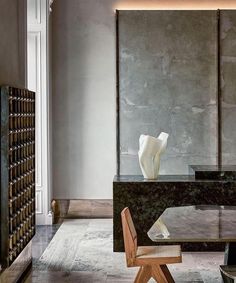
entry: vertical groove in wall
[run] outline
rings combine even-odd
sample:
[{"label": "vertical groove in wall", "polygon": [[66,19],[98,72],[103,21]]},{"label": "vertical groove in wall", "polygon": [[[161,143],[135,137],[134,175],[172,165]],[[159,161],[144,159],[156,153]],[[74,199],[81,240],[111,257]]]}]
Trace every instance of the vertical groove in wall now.
[{"label": "vertical groove in wall", "polygon": [[120,175],[120,121],[119,98],[119,12],[120,11],[116,10],[116,142],[117,168],[117,175]]},{"label": "vertical groove in wall", "polygon": [[217,13],[217,101],[218,121],[217,122],[218,126],[218,166],[222,167],[222,104],[221,85],[221,37],[221,29],[220,14],[220,10],[218,10]]}]

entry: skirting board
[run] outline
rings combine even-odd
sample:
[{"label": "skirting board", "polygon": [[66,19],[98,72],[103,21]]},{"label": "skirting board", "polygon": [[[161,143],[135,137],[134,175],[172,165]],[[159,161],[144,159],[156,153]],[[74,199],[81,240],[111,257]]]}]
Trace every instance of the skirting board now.
[{"label": "skirting board", "polygon": [[60,219],[69,218],[112,218],[113,216],[113,200],[111,199],[75,199],[71,200],[65,199],[54,199],[52,202],[53,219],[53,223],[58,223]]}]

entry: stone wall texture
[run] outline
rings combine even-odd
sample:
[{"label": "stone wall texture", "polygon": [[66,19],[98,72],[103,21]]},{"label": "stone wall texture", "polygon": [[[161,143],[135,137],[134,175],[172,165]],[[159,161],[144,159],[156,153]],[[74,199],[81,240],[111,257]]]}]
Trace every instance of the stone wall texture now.
[{"label": "stone wall texture", "polygon": [[222,152],[223,164],[235,164],[236,158],[236,131],[232,131],[234,126],[236,98],[236,45],[236,11],[231,11],[221,11],[221,42],[222,90],[222,121],[218,121],[217,102],[217,83],[218,75],[217,66],[218,62],[217,51],[217,11],[119,11],[118,19],[119,35],[119,52],[118,56],[119,72],[120,142],[120,174],[141,174],[137,155],[139,135],[144,134],[156,136],[162,131],[169,133],[167,150],[161,159],[160,174],[188,174],[188,165],[213,165],[218,163],[218,122],[222,123]]},{"label": "stone wall texture", "polygon": [[221,11],[221,77],[221,82],[222,104],[222,163],[228,165],[236,164],[236,98],[236,34],[236,10],[229,10],[227,11]]}]

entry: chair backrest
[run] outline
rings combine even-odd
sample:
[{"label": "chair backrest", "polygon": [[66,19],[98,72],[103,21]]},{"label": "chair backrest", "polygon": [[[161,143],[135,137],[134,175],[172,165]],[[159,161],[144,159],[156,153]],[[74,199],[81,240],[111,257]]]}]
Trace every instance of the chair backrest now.
[{"label": "chair backrest", "polygon": [[121,214],[123,233],[124,243],[126,256],[127,266],[132,266],[133,263],[136,256],[137,250],[137,235],[132,219],[128,206],[122,210]]}]

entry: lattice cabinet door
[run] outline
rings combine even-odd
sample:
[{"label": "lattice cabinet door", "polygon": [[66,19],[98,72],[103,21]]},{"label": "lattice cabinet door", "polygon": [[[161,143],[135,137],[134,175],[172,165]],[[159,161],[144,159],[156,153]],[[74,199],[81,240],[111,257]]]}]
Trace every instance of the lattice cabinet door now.
[{"label": "lattice cabinet door", "polygon": [[1,231],[0,246],[0,263],[2,267],[6,268],[12,263],[26,246],[35,234],[35,93],[31,91],[7,86],[0,87],[0,92],[1,96],[0,100],[1,114],[1,170],[0,174],[1,178],[0,203],[0,221],[1,219],[0,227]]}]

